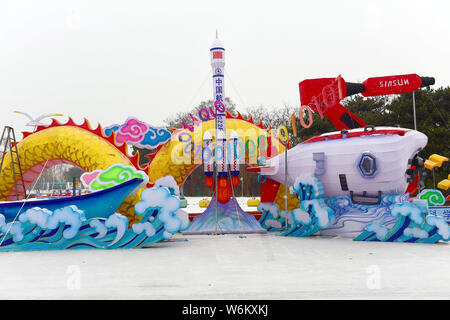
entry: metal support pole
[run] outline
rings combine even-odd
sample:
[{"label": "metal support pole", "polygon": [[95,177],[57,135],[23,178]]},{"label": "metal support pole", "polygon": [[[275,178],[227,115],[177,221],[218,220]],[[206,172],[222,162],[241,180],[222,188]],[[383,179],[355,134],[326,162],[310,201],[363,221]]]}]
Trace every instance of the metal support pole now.
[{"label": "metal support pole", "polygon": [[415,91],[412,92],[413,102],[413,110],[414,126],[414,130],[417,130],[416,116],[416,112],[415,97]]},{"label": "metal support pole", "polygon": [[435,178],[435,174],[434,169],[436,168],[432,168],[433,183],[433,189],[436,188]]}]

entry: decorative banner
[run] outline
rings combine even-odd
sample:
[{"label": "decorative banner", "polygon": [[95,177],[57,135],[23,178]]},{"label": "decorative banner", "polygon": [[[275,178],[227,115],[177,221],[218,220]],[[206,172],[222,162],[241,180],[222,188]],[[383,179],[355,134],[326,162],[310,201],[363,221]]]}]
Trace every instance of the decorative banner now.
[{"label": "decorative banner", "polygon": [[140,171],[136,169],[130,165],[125,165],[118,163],[112,165],[105,170],[96,170],[92,172],[88,172],[81,175],[80,180],[86,188],[88,188],[92,192],[113,187],[122,183],[130,180],[134,178],[139,178],[144,181],[129,194],[132,195],[136,193],[143,187],[147,185],[149,179],[147,175],[144,171]]},{"label": "decorative banner", "polygon": [[128,117],[124,124],[120,125],[115,124],[104,128],[104,134],[108,136],[115,132],[116,134],[116,141],[120,144],[127,143],[141,148],[150,149],[154,149],[171,139],[171,131],[160,127],[154,127],[133,117]]}]

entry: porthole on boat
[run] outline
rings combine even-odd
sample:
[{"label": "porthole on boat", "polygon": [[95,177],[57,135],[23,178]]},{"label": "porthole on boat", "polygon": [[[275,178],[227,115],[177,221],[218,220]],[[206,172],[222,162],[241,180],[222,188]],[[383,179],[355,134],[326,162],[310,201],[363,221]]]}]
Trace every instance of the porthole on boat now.
[{"label": "porthole on boat", "polygon": [[359,169],[361,173],[364,177],[371,178],[375,176],[377,172],[377,166],[376,157],[372,154],[368,152],[362,154],[358,165]]}]

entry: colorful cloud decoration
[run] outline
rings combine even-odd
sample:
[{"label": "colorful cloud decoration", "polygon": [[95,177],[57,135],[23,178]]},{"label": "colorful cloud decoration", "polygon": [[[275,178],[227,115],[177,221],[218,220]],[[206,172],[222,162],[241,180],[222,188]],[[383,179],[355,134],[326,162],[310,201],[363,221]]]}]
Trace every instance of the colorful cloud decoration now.
[{"label": "colorful cloud decoration", "polygon": [[136,194],[141,188],[146,186],[149,180],[147,175],[144,171],[136,170],[133,166],[129,165],[125,165],[120,163],[117,163],[112,165],[105,170],[98,169],[91,172],[88,172],[81,175],[80,180],[86,188],[87,188],[92,192],[113,187],[120,184],[135,178],[139,178],[144,180],[139,186],[130,193],[130,195]]},{"label": "colorful cloud decoration", "polygon": [[133,117],[128,117],[122,125],[114,124],[104,128],[104,134],[109,137],[114,131],[116,134],[116,142],[120,144],[126,143],[141,148],[150,149],[154,149],[171,139],[171,132],[167,129],[159,127],[154,127]]}]

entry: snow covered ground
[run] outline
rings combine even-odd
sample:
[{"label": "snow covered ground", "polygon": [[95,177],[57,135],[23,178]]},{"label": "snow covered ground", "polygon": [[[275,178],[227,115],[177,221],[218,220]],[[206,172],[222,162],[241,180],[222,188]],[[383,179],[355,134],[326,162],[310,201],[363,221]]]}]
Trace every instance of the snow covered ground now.
[{"label": "snow covered ground", "polygon": [[382,299],[426,299],[431,298],[450,299],[450,244],[442,243],[433,245],[400,243],[357,242],[350,239],[322,237],[298,238],[279,237],[274,232],[263,235],[238,235],[184,236],[178,233],[172,240],[159,243],[147,248],[131,250],[97,250],[18,252],[0,253],[0,299],[318,299],[365,299],[369,298]]},{"label": "snow covered ground", "polygon": [[[188,206],[182,209],[186,211],[186,212],[191,213],[202,213],[207,208],[203,208],[199,206],[199,202],[203,199],[211,200],[211,198],[209,197],[184,197],[186,198],[188,202]],[[254,199],[251,197],[236,197],[237,201],[243,210],[247,212],[251,212],[258,211],[256,207],[251,207],[247,205],[247,201],[250,199]],[[254,198],[259,200],[259,197]]]}]

